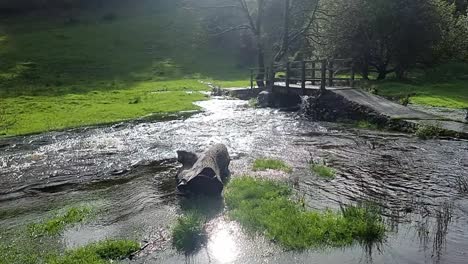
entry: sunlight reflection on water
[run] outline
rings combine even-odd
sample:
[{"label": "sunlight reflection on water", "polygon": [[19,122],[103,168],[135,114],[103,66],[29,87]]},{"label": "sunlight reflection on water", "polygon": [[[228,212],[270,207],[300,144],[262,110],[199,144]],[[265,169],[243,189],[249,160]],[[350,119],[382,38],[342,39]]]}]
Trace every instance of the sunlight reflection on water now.
[{"label": "sunlight reflection on water", "polygon": [[221,263],[231,263],[235,261],[240,253],[240,248],[237,242],[238,241],[237,237],[239,236],[240,230],[239,226],[234,222],[227,222],[224,218],[220,218],[214,219],[209,228],[209,237],[207,247],[209,256],[216,262]]}]

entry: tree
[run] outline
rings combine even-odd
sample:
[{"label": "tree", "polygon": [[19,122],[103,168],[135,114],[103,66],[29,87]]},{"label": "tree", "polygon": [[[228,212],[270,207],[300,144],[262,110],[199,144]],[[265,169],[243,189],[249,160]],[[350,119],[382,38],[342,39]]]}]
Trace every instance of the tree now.
[{"label": "tree", "polygon": [[325,3],[325,9],[329,11],[324,19],[326,21],[320,28],[324,45],[321,46],[321,52],[331,57],[351,57],[356,61],[364,78],[368,78],[370,72],[378,72],[378,79],[385,79],[388,73],[395,72],[398,78],[403,78],[407,70],[418,62],[423,62],[429,60],[428,55],[434,43],[438,41],[440,34],[437,22],[437,13],[431,0],[332,0]]},{"label": "tree", "polygon": [[452,2],[445,0],[435,0],[434,3],[436,7],[439,18],[439,26],[441,34],[440,40],[433,48],[433,53],[434,63],[439,63],[451,60],[463,60],[468,62],[468,11],[467,6],[463,11],[459,8],[463,7],[460,2],[457,6],[456,2]]},{"label": "tree", "polygon": [[[218,12],[222,12],[224,20],[220,23],[208,25],[207,28],[212,35],[216,35],[227,34],[238,31],[247,31],[252,37],[256,46],[257,54],[257,66],[259,70],[257,77],[258,80],[264,80],[266,65],[271,65],[288,57],[291,51],[291,47],[298,47],[297,43],[303,41],[314,21],[319,0],[223,0],[201,0],[195,1],[186,1],[188,8],[205,12],[204,17],[208,17],[217,16]],[[263,81],[259,81],[258,86],[264,86]]]}]

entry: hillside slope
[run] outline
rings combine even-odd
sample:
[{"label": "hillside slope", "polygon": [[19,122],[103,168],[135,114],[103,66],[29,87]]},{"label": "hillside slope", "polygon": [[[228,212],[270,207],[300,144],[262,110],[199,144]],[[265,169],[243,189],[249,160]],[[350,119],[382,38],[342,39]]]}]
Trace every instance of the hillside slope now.
[{"label": "hillside slope", "polygon": [[170,112],[195,109],[191,102],[202,99],[201,95],[184,91],[207,89],[196,80],[203,79],[234,80],[248,72],[236,67],[237,50],[223,49],[222,43],[213,43],[201,28],[195,15],[177,6],[156,4],[147,5],[139,4],[83,11],[56,12],[48,15],[36,12],[14,16],[1,20],[0,37],[0,134],[6,136],[33,133],[56,129],[129,119],[153,113]]}]

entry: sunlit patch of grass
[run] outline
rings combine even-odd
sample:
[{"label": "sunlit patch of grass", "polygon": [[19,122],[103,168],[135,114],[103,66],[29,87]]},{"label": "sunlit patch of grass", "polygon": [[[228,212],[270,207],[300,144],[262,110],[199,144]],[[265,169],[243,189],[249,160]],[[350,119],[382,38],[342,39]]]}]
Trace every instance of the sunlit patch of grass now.
[{"label": "sunlit patch of grass", "polygon": [[66,251],[63,255],[49,257],[46,263],[51,264],[76,264],[80,263],[93,264],[104,264],[114,260],[120,260],[129,256],[139,250],[140,248],[139,244],[135,241],[123,240],[106,240],[92,244],[73,250]]},{"label": "sunlit patch of grass", "polygon": [[92,210],[90,207],[70,207],[65,213],[57,215],[50,219],[45,220],[42,222],[30,224],[28,227],[28,230],[31,236],[36,237],[47,235],[55,235],[59,233],[64,230],[68,226],[74,224],[79,223],[83,221],[91,214]]},{"label": "sunlit patch of grass", "polygon": [[288,173],[292,172],[292,168],[283,161],[278,159],[262,158],[254,160],[253,169],[255,171],[264,171],[269,169],[274,170],[283,171],[287,173]]},{"label": "sunlit patch of grass", "polygon": [[346,246],[358,242],[369,243],[382,241],[385,237],[386,228],[377,210],[373,208],[364,206],[356,206],[346,207],[340,212],[326,211],[322,212],[306,210],[296,202],[289,200],[292,190],[286,185],[269,180],[257,179],[249,177],[234,178],[228,185],[225,191],[225,200],[229,210],[229,216],[233,219],[239,221],[247,230],[264,234],[270,239],[280,244],[286,248],[299,250],[313,247],[336,246]]},{"label": "sunlit patch of grass", "polygon": [[172,229],[172,241],[173,245],[177,250],[187,252],[191,252],[199,248],[206,238],[204,227],[204,222],[202,218],[198,215],[194,213],[190,213],[186,215],[179,217],[176,224]]},{"label": "sunlit patch of grass", "polygon": [[310,168],[312,172],[313,172],[320,177],[328,179],[334,179],[336,175],[336,173],[334,169],[329,167],[325,165],[319,164],[310,164]]},{"label": "sunlit patch of grass", "polygon": [[154,114],[167,114],[200,109],[193,102],[207,99],[206,95],[198,93],[208,88],[195,80],[180,80],[178,81],[144,82],[131,85],[130,89],[122,90],[109,90],[101,91],[97,90],[93,92],[52,96],[23,96],[0,99],[4,115],[3,119],[14,120],[11,125],[2,129],[0,125],[0,136],[20,135],[81,126],[116,122]]},{"label": "sunlit patch of grass", "polygon": [[468,107],[468,94],[465,92],[465,88],[468,84],[468,80],[446,80],[448,81],[432,82],[410,83],[391,81],[376,82],[372,84],[373,89],[377,90],[379,95],[399,100],[403,98],[408,98],[409,103],[438,107],[457,108],[463,109]]}]

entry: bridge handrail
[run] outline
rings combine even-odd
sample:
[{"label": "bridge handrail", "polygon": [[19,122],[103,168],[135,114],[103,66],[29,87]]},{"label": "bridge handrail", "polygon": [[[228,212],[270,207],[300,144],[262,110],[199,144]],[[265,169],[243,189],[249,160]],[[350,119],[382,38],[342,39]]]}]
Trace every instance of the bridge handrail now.
[{"label": "bridge handrail", "polygon": [[[349,58],[345,58],[341,59],[331,59],[311,60],[291,61],[284,63],[274,63],[269,67],[262,67],[250,68],[251,74],[250,80],[252,90],[254,86],[254,81],[264,86],[265,80],[268,85],[274,85],[274,82],[278,80],[285,80],[286,88],[289,88],[290,81],[301,81],[301,87],[304,91],[305,95],[306,82],[310,81],[314,85],[316,81],[320,81],[320,88],[325,91],[327,84],[327,80],[329,86],[333,86],[335,82],[333,81],[349,81],[350,86],[353,87],[355,83],[355,67],[353,59]],[[341,71],[350,71],[350,78],[335,77],[336,74]],[[276,73],[285,71],[285,78],[276,78]],[[291,76],[292,73],[296,73],[300,70],[301,76],[300,78]],[[348,66],[335,66],[338,64],[345,64],[349,62]],[[320,72],[320,76],[316,76],[316,72]],[[254,71],[257,71],[256,77],[254,77]],[[311,74],[310,78],[308,78],[307,73]],[[307,64],[312,64],[311,69]]]}]

